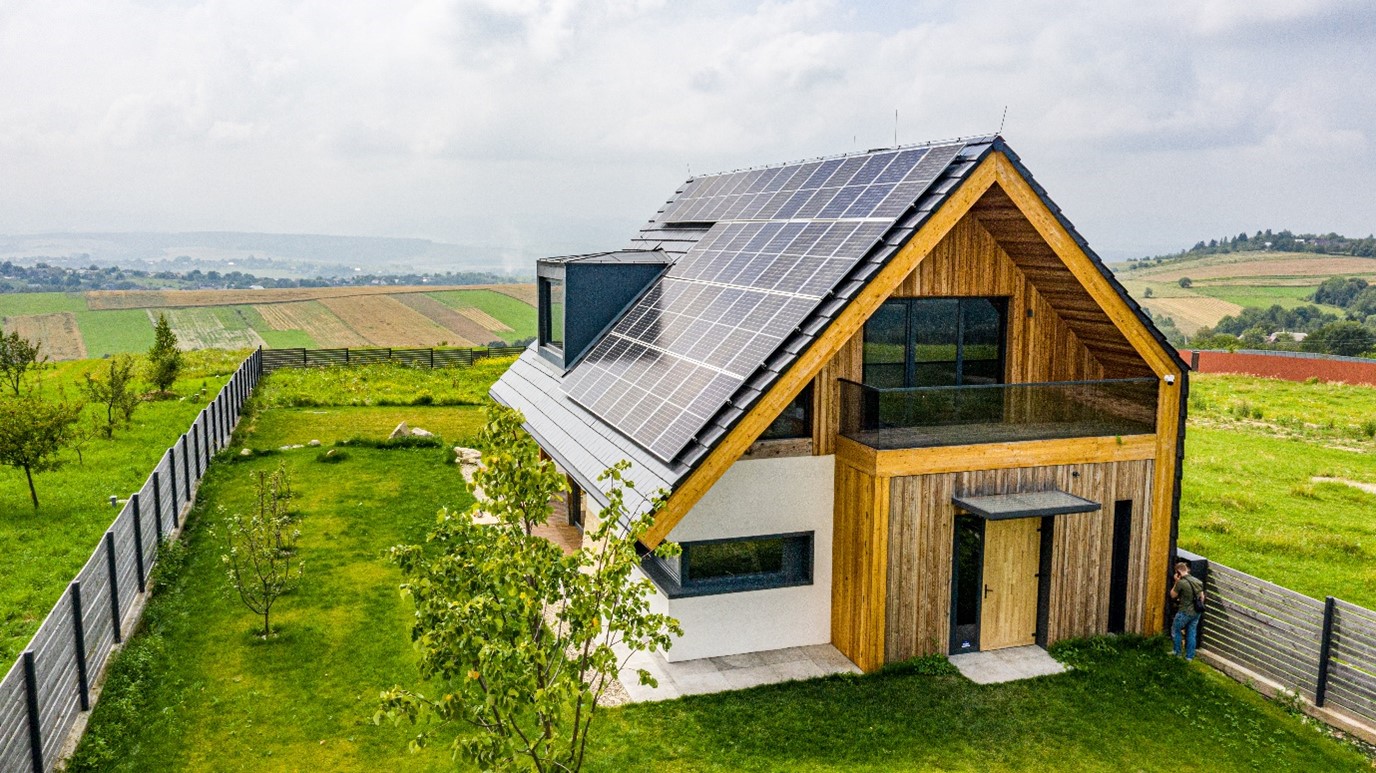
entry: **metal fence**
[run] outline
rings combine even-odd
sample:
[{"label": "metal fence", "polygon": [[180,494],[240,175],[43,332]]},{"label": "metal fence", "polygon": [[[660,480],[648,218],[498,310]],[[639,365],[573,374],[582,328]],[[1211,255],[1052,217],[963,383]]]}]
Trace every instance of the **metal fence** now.
[{"label": "metal fence", "polygon": [[137,625],[148,580],[163,538],[178,529],[181,515],[192,500],[212,455],[228,443],[244,403],[263,374],[263,352],[256,352],[243,361],[225,386],[165,454],[140,490],[132,494],[85,564],[0,684],[0,771],[11,772],[30,770],[42,773],[52,770],[80,712],[90,710],[91,687],[106,665],[113,649]]},{"label": "metal fence", "polygon": [[478,359],[520,355],[525,347],[492,347],[479,349],[422,348],[306,349],[302,348],[261,350],[264,373],[269,373],[282,368],[298,368],[361,365],[390,362],[409,366],[434,368],[472,365]]},{"label": "metal fence", "polygon": [[1213,562],[1207,562],[1205,584],[1209,605],[1201,624],[1202,649],[1302,695],[1318,707],[1340,710],[1367,724],[1376,722],[1376,612],[1332,597],[1320,601]]}]

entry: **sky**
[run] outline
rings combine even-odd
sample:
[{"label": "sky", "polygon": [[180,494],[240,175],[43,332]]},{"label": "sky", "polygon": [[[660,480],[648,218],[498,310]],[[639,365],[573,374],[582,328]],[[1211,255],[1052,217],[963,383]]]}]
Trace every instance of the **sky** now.
[{"label": "sky", "polygon": [[1182,249],[1201,239],[1269,228],[1365,235],[1375,230],[1376,3],[1280,0],[903,2],[628,0],[303,0],[0,0],[0,233],[220,230],[429,238],[490,249],[517,267],[539,256],[618,248],[691,175],[883,146],[999,131],[1100,255],[1117,259]]}]

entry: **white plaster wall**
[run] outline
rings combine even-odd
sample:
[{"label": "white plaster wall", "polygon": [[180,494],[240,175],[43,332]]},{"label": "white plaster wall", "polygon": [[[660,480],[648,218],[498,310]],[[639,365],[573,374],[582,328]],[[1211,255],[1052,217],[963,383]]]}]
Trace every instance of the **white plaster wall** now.
[{"label": "white plaster wall", "polygon": [[814,531],[812,585],[672,599],[658,595],[652,606],[679,619],[685,633],[666,654],[670,662],[831,642],[830,627],[834,456],[807,456],[737,461],[669,534],[670,541],[687,541]]}]

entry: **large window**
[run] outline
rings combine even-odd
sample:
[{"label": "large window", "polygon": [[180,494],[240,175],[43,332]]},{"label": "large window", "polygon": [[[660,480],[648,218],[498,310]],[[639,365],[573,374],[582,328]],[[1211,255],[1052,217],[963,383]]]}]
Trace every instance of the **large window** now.
[{"label": "large window", "polygon": [[999,298],[919,298],[887,300],[866,323],[864,330],[864,384],[883,388],[966,385],[1002,383],[1004,371],[1004,340],[1006,300]]},{"label": "large window", "polygon": [[565,292],[563,279],[541,278],[539,280],[539,345],[562,352],[564,344]]},{"label": "large window", "polygon": [[705,595],[812,584],[813,532],[743,538],[683,542],[681,555],[667,559],[647,555],[641,564],[669,597]]}]

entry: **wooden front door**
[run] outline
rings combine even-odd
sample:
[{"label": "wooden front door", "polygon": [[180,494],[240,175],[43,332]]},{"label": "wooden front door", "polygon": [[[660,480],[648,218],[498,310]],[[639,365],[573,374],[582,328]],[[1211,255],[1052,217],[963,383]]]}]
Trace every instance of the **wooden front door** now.
[{"label": "wooden front door", "polygon": [[1034,644],[1036,638],[1040,544],[1039,527],[1042,519],[1030,517],[987,521],[985,527],[983,572],[984,596],[981,610],[980,649],[985,650]]}]

